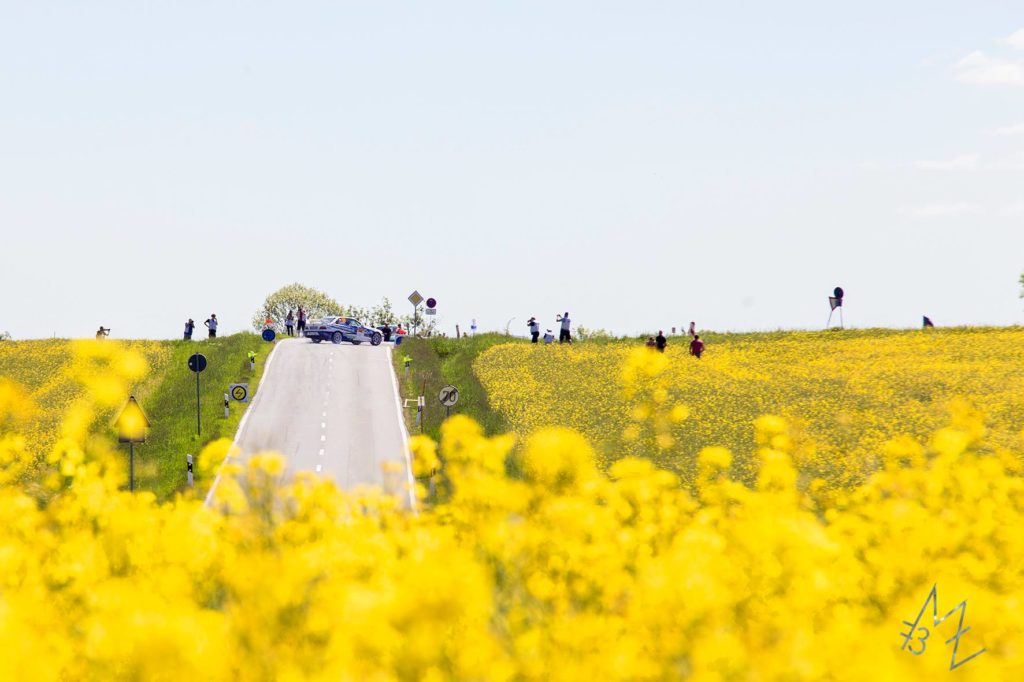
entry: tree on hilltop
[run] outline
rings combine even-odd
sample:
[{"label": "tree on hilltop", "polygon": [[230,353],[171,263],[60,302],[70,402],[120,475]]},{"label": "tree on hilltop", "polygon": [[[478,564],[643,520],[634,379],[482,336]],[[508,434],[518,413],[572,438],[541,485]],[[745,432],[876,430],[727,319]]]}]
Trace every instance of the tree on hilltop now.
[{"label": "tree on hilltop", "polygon": [[285,286],[270,294],[252,319],[252,325],[258,332],[264,328],[264,321],[269,317],[278,325],[282,324],[289,310],[296,314],[300,306],[307,312],[307,318],[311,320],[333,315],[341,315],[346,314],[345,308],[324,292],[296,283]]},{"label": "tree on hilltop", "polygon": [[388,324],[393,326],[400,321],[406,322],[411,316],[400,317],[396,315],[389,300],[383,296],[380,304],[369,308],[352,305],[344,306],[325,293],[297,283],[283,287],[269,295],[262,306],[253,316],[252,325],[258,331],[263,330],[266,318],[271,318],[277,326],[281,326],[289,310],[296,314],[299,306],[303,307],[309,320],[330,316],[347,316],[355,318],[368,325],[377,325]]},{"label": "tree on hilltop", "polygon": [[12,337],[9,332],[5,331],[1,332],[0,333],[0,341],[7,341],[12,340]]}]

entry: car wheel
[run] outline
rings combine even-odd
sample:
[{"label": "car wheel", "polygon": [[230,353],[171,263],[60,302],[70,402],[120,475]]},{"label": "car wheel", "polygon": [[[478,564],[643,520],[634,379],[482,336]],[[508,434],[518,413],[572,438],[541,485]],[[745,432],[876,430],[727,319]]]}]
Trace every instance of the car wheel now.
[{"label": "car wheel", "polygon": [[310,337],[311,341],[314,343],[318,344],[323,340],[318,336],[314,336],[316,337]]},{"label": "car wheel", "polygon": [[380,345],[383,339],[382,334],[378,333],[374,333],[371,337],[371,345],[376,346]]},{"label": "car wheel", "polygon": [[334,332],[332,336],[332,342],[335,344],[340,344],[343,340],[343,336],[341,332]]}]

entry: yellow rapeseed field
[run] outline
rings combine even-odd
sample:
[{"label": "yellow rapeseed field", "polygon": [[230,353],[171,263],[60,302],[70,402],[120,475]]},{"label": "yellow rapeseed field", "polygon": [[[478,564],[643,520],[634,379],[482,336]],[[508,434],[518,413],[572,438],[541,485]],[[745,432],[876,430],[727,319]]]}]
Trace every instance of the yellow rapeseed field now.
[{"label": "yellow rapeseed field", "polygon": [[[28,448],[36,454],[49,452],[61,434],[61,422],[70,418],[69,411],[85,397],[84,380],[92,381],[104,407],[99,413],[100,418],[109,418],[127,397],[128,393],[137,389],[150,370],[163,364],[171,354],[165,343],[149,341],[74,341],[62,339],[0,342],[0,395],[17,393],[29,399],[23,406],[31,406],[32,418],[23,429]],[[110,364],[116,364],[118,372],[108,371]]]},{"label": "yellow rapeseed field", "polygon": [[764,413],[783,416],[791,426],[801,475],[841,484],[862,481],[865,473],[877,469],[885,441],[902,434],[921,440],[946,423],[951,405],[962,398],[985,413],[990,443],[1019,449],[1024,417],[1024,328],[904,331],[876,330],[741,335],[711,344],[700,361],[687,354],[688,337],[673,339],[664,355],[628,344],[559,346],[512,344],[492,347],[477,359],[474,369],[487,390],[489,403],[506,417],[516,433],[525,435],[543,426],[568,426],[580,430],[596,445],[605,466],[625,454],[650,457],[692,482],[697,473],[696,454],[706,446],[726,446],[736,453],[735,471],[747,482],[754,480],[757,464],[752,448],[755,420]]},{"label": "yellow rapeseed field", "polygon": [[[150,493],[128,494],[123,460],[113,444],[89,435],[88,417],[115,399],[111,386],[130,382],[144,359],[138,352],[84,346],[72,364],[81,392],[49,454],[45,493],[18,484],[31,462],[23,434],[33,426],[28,398],[9,386],[0,394],[0,661],[0,679],[23,680],[709,680],[959,680],[975,682],[1024,679],[1024,480],[1020,476],[1020,448],[1006,450],[985,429],[983,415],[957,403],[946,423],[925,439],[900,438],[880,447],[880,470],[842,492],[797,484],[801,436],[779,415],[761,416],[750,433],[755,475],[749,486],[736,482],[728,449],[711,447],[697,453],[692,491],[648,459],[628,457],[599,468],[595,452],[580,433],[560,427],[539,430],[515,447],[515,436],[487,437],[466,417],[447,421],[439,448],[423,437],[411,442],[418,475],[440,467],[450,497],[432,506],[420,486],[418,514],[401,508],[398,499],[371,489],[344,494],[316,475],[280,482],[284,460],[271,452],[226,467],[212,509],[187,496],[159,505]],[[665,372],[658,356],[643,352],[610,378],[640,406]],[[680,412],[654,394],[652,412],[636,422],[668,437]],[[939,617],[966,600],[967,607],[935,626],[930,605],[909,636],[905,636],[935,584]],[[207,478],[229,450],[221,440],[202,452],[199,469]],[[523,477],[508,478],[508,457]],[[76,370],[101,362],[103,373]]]}]

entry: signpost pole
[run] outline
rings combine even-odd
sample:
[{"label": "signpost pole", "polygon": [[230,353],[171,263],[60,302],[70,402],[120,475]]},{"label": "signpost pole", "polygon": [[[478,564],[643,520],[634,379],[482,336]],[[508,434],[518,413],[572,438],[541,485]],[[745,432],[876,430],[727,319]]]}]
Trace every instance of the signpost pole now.
[{"label": "signpost pole", "polygon": [[197,410],[197,436],[201,436],[201,426],[200,403],[200,373],[195,371],[196,381],[196,388]]},{"label": "signpost pole", "polygon": [[119,443],[129,443],[129,491],[134,493],[134,443],[145,443],[149,427],[149,422],[137,402],[134,396],[130,396],[127,404],[122,410],[116,421]]}]

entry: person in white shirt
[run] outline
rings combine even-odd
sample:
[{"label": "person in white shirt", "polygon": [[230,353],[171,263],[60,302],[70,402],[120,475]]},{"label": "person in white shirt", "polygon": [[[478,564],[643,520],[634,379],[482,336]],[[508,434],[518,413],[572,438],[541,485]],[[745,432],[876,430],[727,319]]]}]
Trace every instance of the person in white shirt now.
[{"label": "person in white shirt", "polygon": [[532,343],[538,343],[538,339],[540,332],[540,327],[535,317],[531,317],[527,323],[530,331]]},{"label": "person in white shirt", "polygon": [[543,337],[545,344],[551,344],[554,340],[554,336],[552,330],[547,329]]},{"label": "person in white shirt", "polygon": [[561,323],[559,339],[560,343],[568,342],[571,343],[572,341],[570,330],[571,321],[569,317],[569,313],[568,310],[565,314],[560,316],[556,315],[556,321]]},{"label": "person in white shirt", "polygon": [[210,318],[203,323],[207,326],[209,330],[209,338],[216,338],[217,332],[218,321],[215,314],[211,314]]}]

